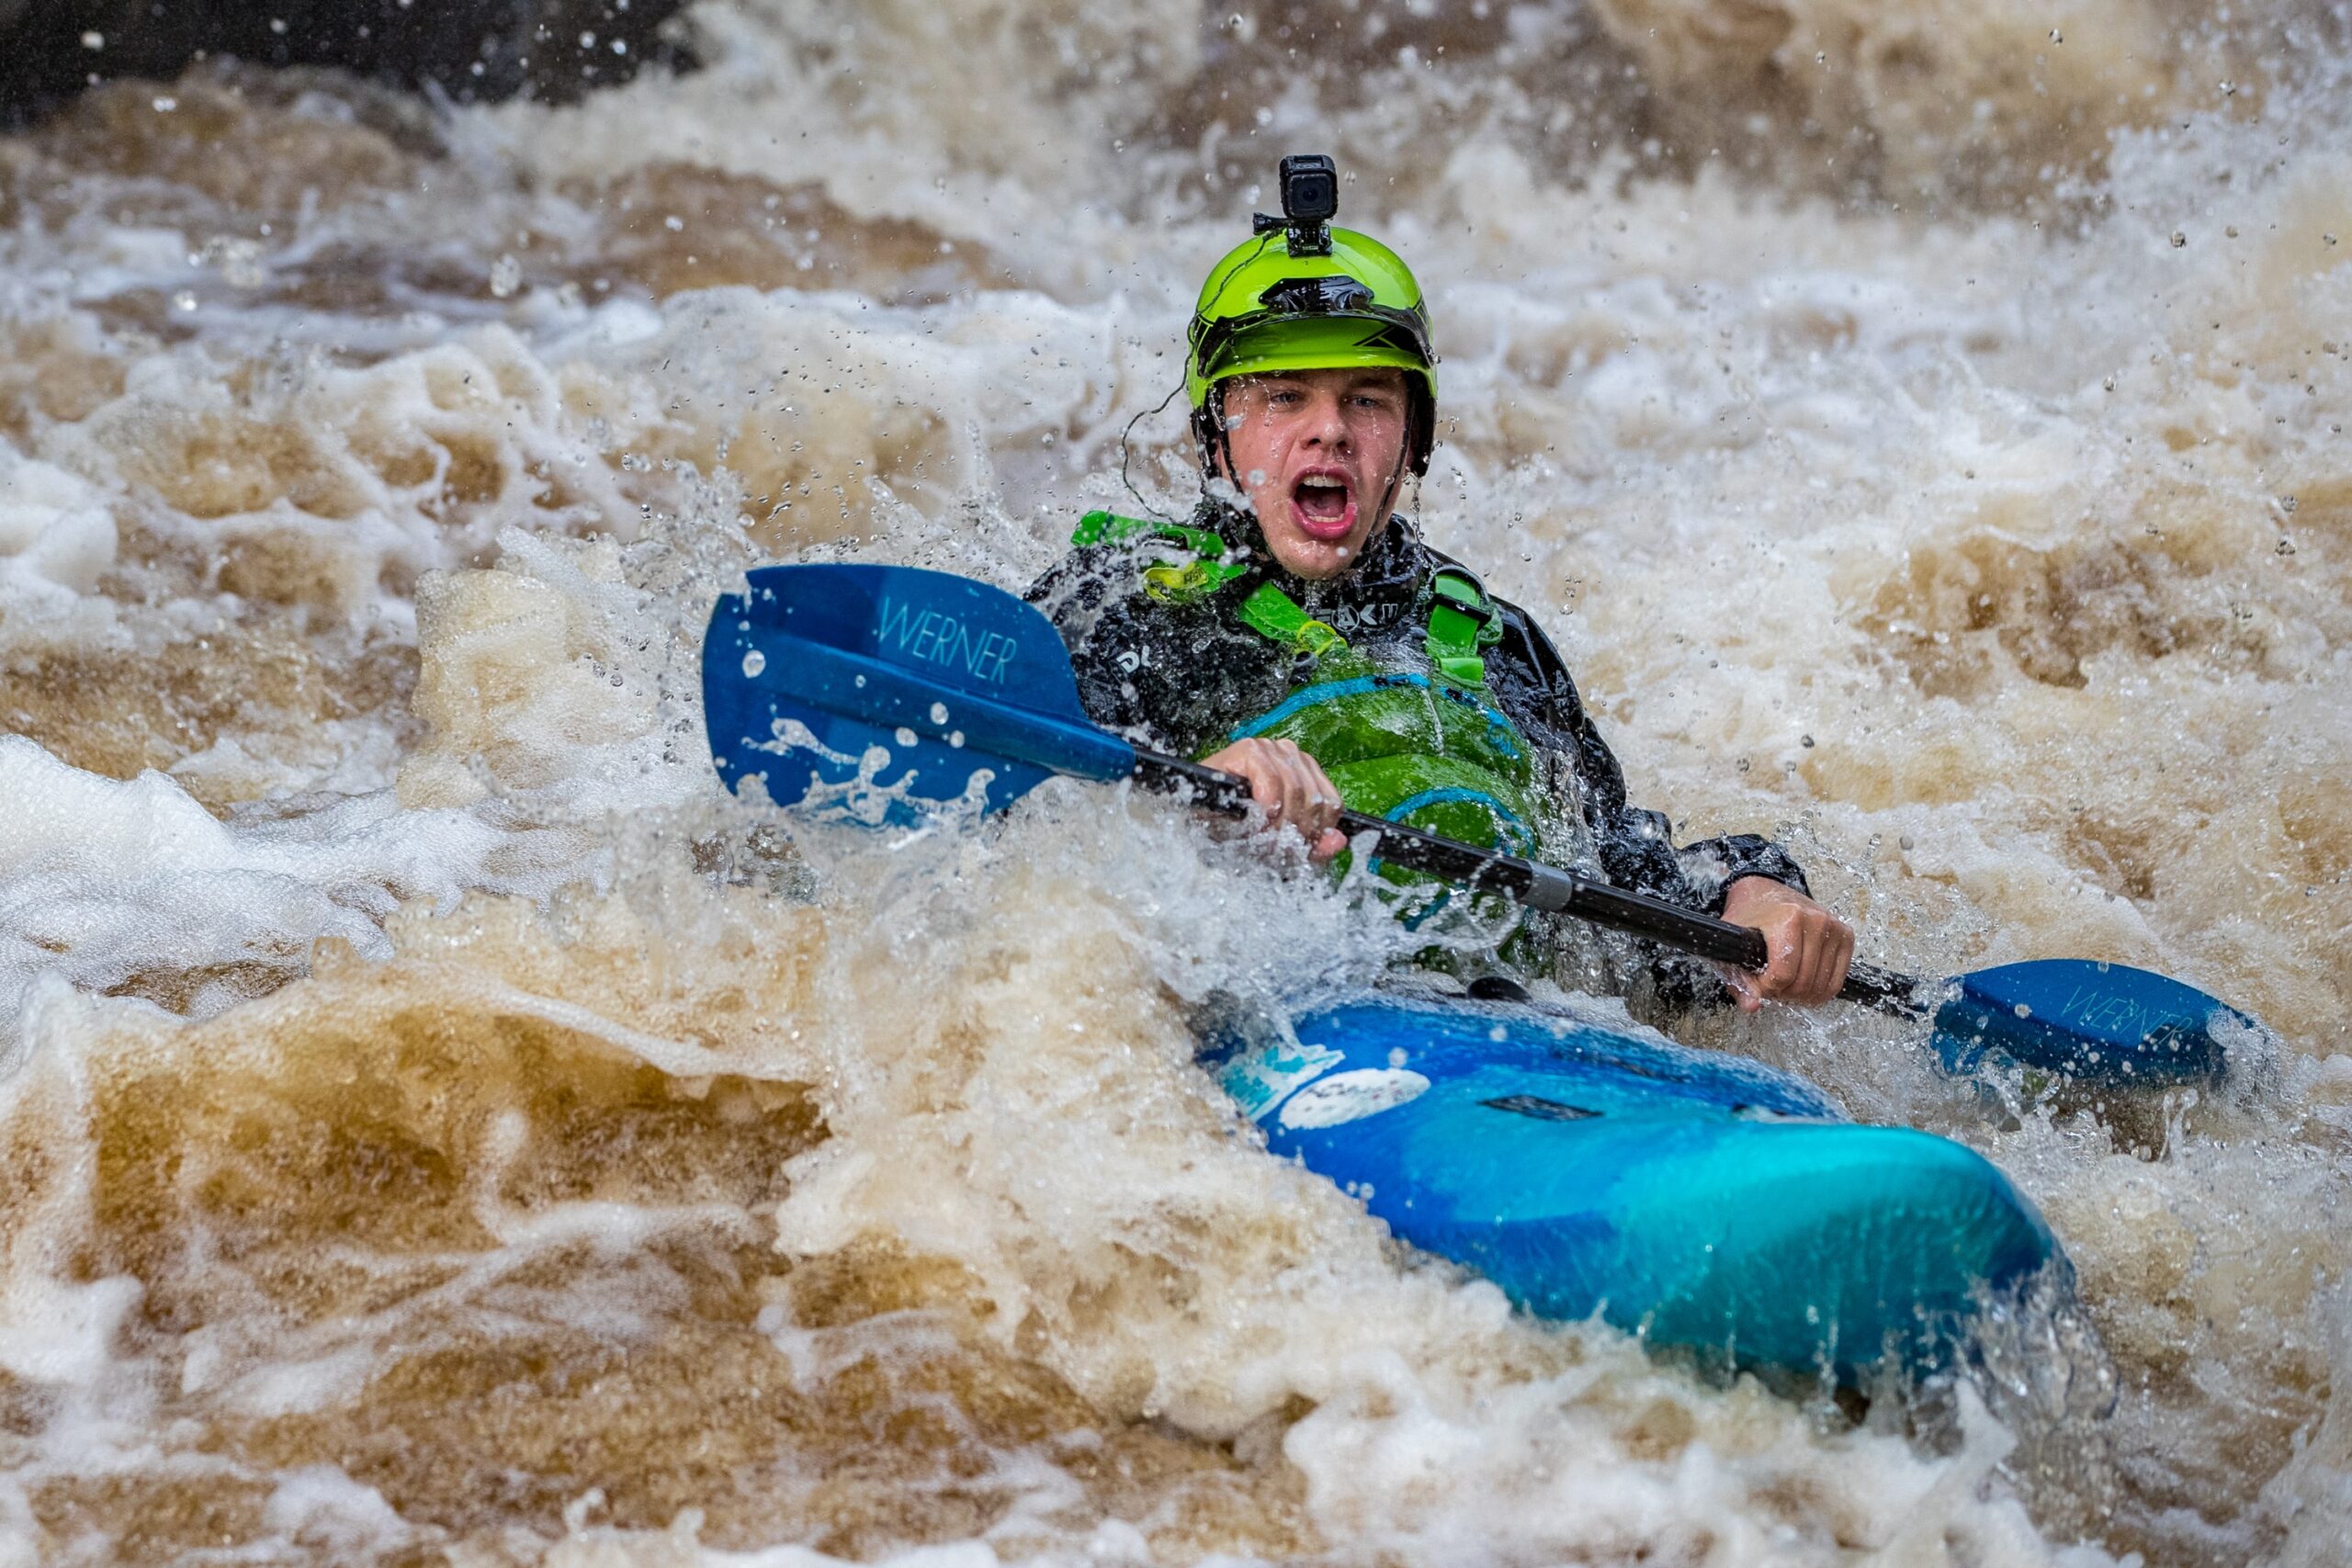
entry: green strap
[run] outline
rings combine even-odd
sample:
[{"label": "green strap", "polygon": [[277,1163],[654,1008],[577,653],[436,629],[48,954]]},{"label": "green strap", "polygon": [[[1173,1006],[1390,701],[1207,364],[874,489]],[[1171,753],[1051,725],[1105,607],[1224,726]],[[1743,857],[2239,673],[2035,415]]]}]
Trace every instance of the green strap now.
[{"label": "green strap", "polygon": [[1343,637],[1327,623],[1309,617],[1296,603],[1272,582],[1261,582],[1243,602],[1237,612],[1240,621],[1270,640],[1318,659],[1347,645]]},{"label": "green strap", "polygon": [[1213,531],[1170,522],[1128,517],[1100,510],[1084,513],[1069,540],[1074,548],[1107,543],[1125,543],[1152,535],[1161,536],[1205,556],[1222,557],[1227,547],[1223,538]]},{"label": "green strap", "polygon": [[1103,510],[1085,513],[1070,538],[1073,547],[1125,543],[1152,536],[1167,539],[1190,552],[1193,559],[1157,563],[1142,571],[1147,589],[1154,597],[1182,603],[1205,596],[1249,571],[1246,561],[1226,561],[1227,542],[1214,531],[1171,523],[1125,517]]},{"label": "green strap", "polygon": [[1455,683],[1468,687],[1483,687],[1486,671],[1480,649],[1499,642],[1502,633],[1500,619],[1477,578],[1464,569],[1447,564],[1437,569],[1430,581],[1431,599],[1424,645],[1433,669]]},{"label": "green strap", "polygon": [[[1183,547],[1192,559],[1154,564],[1142,572],[1148,592],[1159,598],[1186,603],[1205,596],[1249,572],[1247,561],[1227,559],[1227,543],[1212,530],[1095,511],[1083,515],[1070,540],[1074,548],[1157,536]],[[1476,574],[1449,563],[1432,572],[1425,648],[1433,670],[1453,684],[1477,689],[1485,684],[1483,649],[1501,640],[1500,619]],[[1259,584],[1236,612],[1242,623],[1270,640],[1318,659],[1348,645],[1329,624],[1312,618],[1281,589],[1269,581]]]}]

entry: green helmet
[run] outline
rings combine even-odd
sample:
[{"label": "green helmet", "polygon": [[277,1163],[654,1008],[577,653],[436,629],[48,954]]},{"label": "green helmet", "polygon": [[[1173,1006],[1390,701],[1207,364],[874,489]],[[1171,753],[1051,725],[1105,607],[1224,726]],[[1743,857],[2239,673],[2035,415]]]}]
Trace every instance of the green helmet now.
[{"label": "green helmet", "polygon": [[1403,261],[1377,240],[1346,230],[1261,216],[1256,237],[1231,251],[1210,273],[1190,323],[1185,387],[1205,459],[1225,439],[1219,384],[1235,377],[1290,370],[1388,366],[1407,371],[1410,407],[1407,454],[1414,474],[1424,474],[1434,444],[1435,359],[1422,291]]}]

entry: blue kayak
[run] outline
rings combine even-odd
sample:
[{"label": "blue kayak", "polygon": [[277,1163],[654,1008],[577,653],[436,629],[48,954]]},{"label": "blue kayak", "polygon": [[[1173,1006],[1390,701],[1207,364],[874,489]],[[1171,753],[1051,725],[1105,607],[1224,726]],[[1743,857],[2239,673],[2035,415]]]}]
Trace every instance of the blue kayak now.
[{"label": "blue kayak", "polygon": [[1214,1039],[1204,1060],[1283,1157],[1295,1157],[1360,1198],[1402,1240],[1478,1270],[1529,1312],[1571,1321],[1593,1316],[1722,1367],[1777,1367],[1857,1382],[1892,1356],[1913,1374],[1948,1364],[1973,1314],[2048,1267],[2071,1272],[2046,1224],[1996,1168],[1964,1145],[1916,1131],[1854,1124],[1814,1085],[1751,1061],[1645,1039],[1533,1005],[1385,993],[1296,1016],[1283,1040]]}]

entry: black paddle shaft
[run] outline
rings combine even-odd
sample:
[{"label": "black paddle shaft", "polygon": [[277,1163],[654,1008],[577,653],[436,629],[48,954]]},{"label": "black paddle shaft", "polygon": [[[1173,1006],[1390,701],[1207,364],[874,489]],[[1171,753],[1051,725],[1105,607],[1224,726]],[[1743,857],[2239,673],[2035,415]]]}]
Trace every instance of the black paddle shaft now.
[{"label": "black paddle shaft", "polygon": [[[1479,889],[1498,892],[1534,909],[1566,914],[1659,942],[1684,953],[1758,971],[1770,961],[1766,940],[1760,931],[1540,863],[1477,847],[1354,811],[1342,809],[1337,826],[1352,840],[1374,834],[1377,855],[1392,863]],[[1226,815],[1244,816],[1253,801],[1248,780],[1198,763],[1138,749],[1134,776],[1149,788],[1191,793],[1194,803]],[[1840,998],[1899,1016],[1922,1017],[1929,1010],[1916,998],[1917,978],[1858,962],[1851,964]]]}]

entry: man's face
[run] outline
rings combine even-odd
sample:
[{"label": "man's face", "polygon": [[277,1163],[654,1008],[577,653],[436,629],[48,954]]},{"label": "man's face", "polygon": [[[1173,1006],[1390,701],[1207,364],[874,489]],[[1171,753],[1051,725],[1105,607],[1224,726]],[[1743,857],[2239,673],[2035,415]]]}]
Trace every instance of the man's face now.
[{"label": "man's face", "polygon": [[1249,498],[1270,551],[1283,569],[1308,581],[1331,578],[1353,567],[1368,536],[1385,522],[1402,472],[1408,406],[1405,372],[1394,368],[1308,370],[1236,378],[1226,384],[1225,403],[1233,481]]}]

